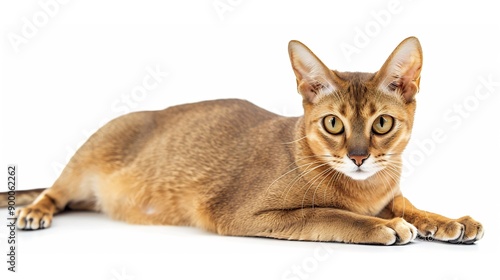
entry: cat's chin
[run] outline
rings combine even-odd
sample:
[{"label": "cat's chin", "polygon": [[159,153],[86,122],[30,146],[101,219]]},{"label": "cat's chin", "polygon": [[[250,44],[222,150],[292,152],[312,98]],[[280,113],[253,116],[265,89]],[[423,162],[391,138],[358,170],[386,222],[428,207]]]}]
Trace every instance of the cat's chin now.
[{"label": "cat's chin", "polygon": [[354,180],[362,181],[367,179],[374,175],[377,172],[369,171],[357,170],[355,171],[347,172],[343,172],[345,175],[353,179]]}]

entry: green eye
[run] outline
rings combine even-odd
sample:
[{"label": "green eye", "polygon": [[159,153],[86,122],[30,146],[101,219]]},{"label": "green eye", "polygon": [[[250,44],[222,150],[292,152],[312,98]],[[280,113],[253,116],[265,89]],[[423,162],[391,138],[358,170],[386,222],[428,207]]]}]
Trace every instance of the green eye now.
[{"label": "green eye", "polygon": [[330,116],[326,116],[323,120],[323,123],[325,130],[331,134],[336,135],[340,134],[344,132],[344,126],[342,122],[338,117],[332,115],[328,115]]},{"label": "green eye", "polygon": [[388,115],[382,115],[378,117],[377,117],[372,126],[372,130],[375,134],[382,135],[388,133],[391,129],[393,127],[394,121],[393,117],[392,117]]}]

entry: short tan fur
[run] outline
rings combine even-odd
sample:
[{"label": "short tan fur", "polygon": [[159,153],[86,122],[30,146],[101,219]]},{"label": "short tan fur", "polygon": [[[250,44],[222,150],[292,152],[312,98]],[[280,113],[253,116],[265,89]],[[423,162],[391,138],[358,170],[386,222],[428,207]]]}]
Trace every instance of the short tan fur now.
[{"label": "short tan fur", "polygon": [[303,98],[304,116],[293,118],[278,116],[243,100],[217,100],[177,106],[158,111],[132,113],[113,120],[99,130],[77,151],[53,186],[43,191],[33,203],[18,211],[18,228],[35,230],[50,227],[54,214],[69,208],[103,212],[112,218],[136,224],[175,225],[196,226],[222,235],[255,236],[294,240],[329,241],[388,245],[409,243],[418,235],[455,243],[472,243],[482,238],[484,232],[482,225],[469,217],[453,219],[417,209],[402,195],[399,185],[402,166],[402,153],[410,138],[416,105],[415,96],[418,92],[423,58],[419,41],[412,36],[403,41],[393,52],[377,73],[348,73],[328,69],[306,46],[297,41],[290,41],[289,50],[292,67],[297,79],[297,88]]}]

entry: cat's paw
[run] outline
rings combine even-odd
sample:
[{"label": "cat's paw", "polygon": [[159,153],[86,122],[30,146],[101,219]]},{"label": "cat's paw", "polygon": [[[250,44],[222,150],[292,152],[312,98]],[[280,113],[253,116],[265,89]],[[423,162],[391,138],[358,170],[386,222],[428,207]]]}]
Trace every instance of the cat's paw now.
[{"label": "cat's paw", "polygon": [[458,244],[471,244],[482,238],[484,234],[483,226],[478,222],[468,216],[457,219],[438,219],[428,218],[423,220],[417,225],[419,236],[425,239],[433,239]]},{"label": "cat's paw", "polygon": [[21,209],[16,210],[17,224],[17,228],[23,230],[34,230],[48,228],[51,224],[53,215],[52,211],[43,208],[36,205],[31,205]]},{"label": "cat's paw", "polygon": [[414,240],[417,236],[417,228],[403,219],[401,218],[395,218],[388,221],[384,224],[379,226],[375,233],[376,243],[387,245],[401,244],[406,244]]}]

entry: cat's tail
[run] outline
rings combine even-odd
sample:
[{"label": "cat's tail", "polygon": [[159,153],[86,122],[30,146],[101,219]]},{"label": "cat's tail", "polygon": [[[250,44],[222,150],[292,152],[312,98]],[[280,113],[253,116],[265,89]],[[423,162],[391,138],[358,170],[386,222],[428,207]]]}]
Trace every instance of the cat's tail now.
[{"label": "cat's tail", "polygon": [[33,201],[46,189],[42,188],[40,189],[24,190],[12,192],[0,192],[0,208],[5,207],[7,207],[9,204],[9,201],[14,201],[10,203],[11,204],[15,203],[16,206],[22,206],[27,205],[33,202]]}]

